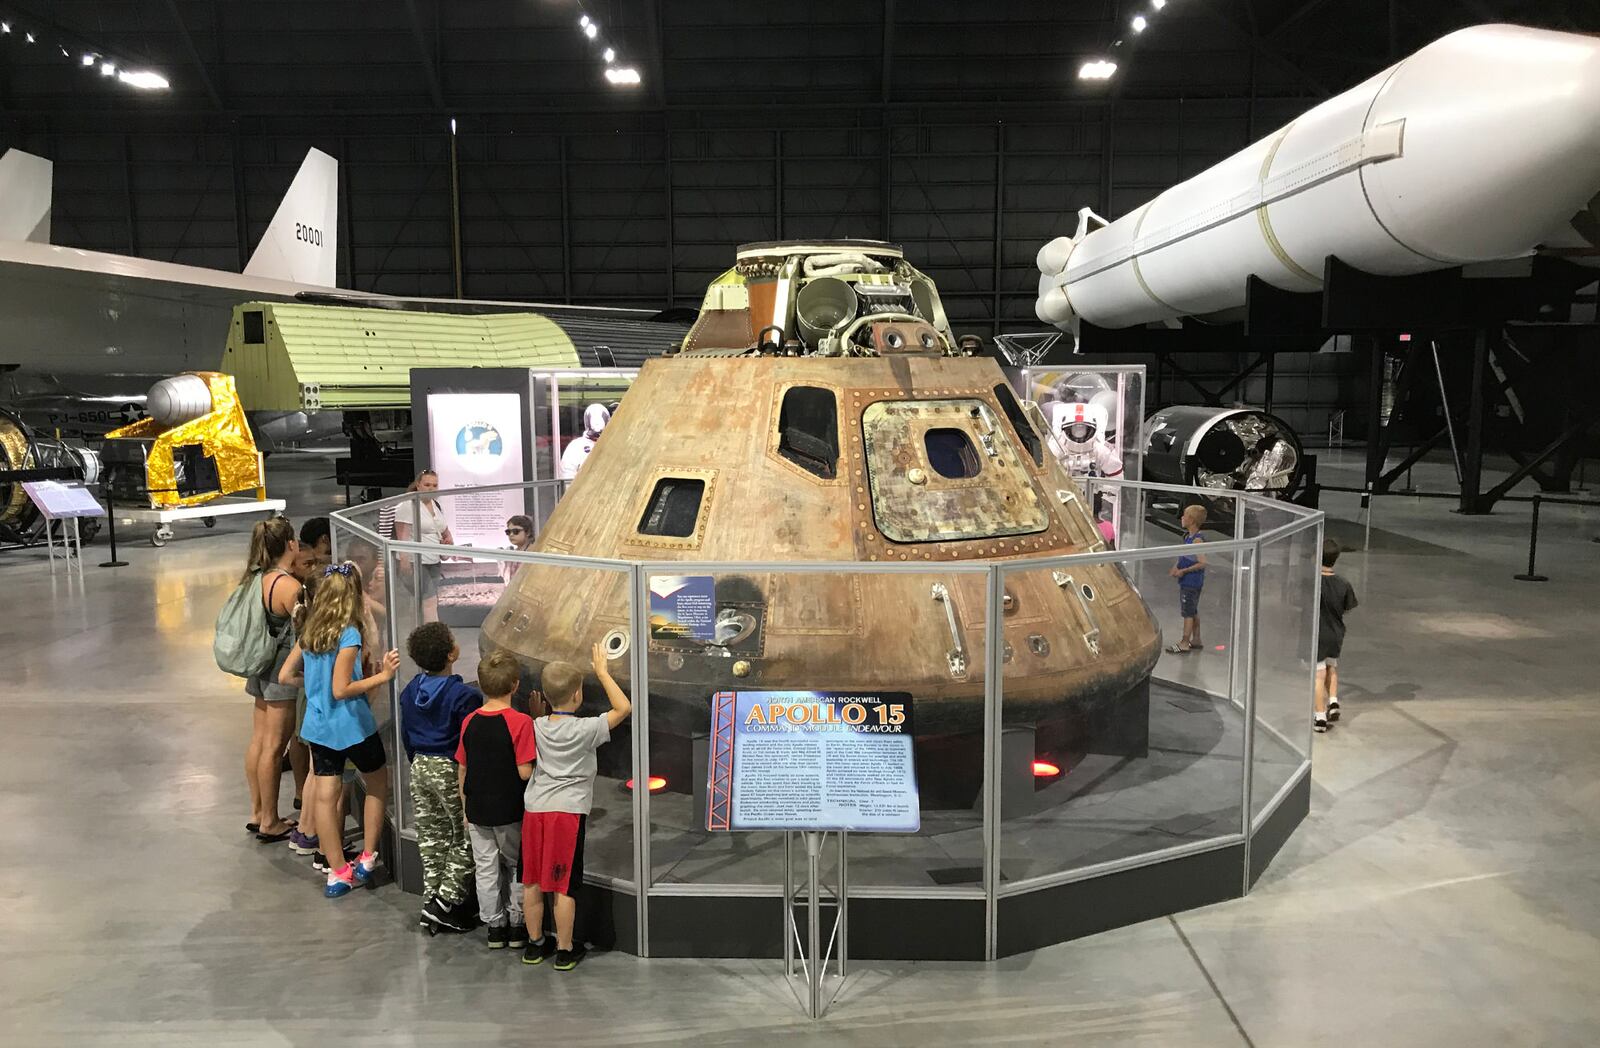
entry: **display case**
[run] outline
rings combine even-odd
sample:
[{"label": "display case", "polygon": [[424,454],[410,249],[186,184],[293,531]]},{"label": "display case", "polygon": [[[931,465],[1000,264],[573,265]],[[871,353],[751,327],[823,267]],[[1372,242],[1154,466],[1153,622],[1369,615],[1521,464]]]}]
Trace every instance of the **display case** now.
[{"label": "display case", "polygon": [[572,446],[597,439],[601,431],[592,427],[598,409],[604,409],[603,419],[608,421],[638,373],[637,369],[617,368],[588,368],[584,369],[532,370],[528,374],[534,388],[533,421],[536,450],[531,480],[570,480],[581,466],[582,459]]},{"label": "display case", "polygon": [[[1114,547],[1069,556],[938,563],[687,563],[442,547],[383,538],[375,524],[383,503],[335,515],[339,556],[377,554],[384,564],[384,618],[396,646],[429,612],[403,580],[422,556],[446,556],[472,584],[480,625],[508,579],[532,566],[573,576],[562,591],[602,594],[619,609],[604,642],[616,677],[633,696],[634,715],[602,753],[589,834],[580,934],[592,941],[650,956],[781,956],[784,834],[706,830],[708,732],[695,702],[673,684],[686,659],[724,659],[715,687],[739,688],[739,630],[699,646],[650,638],[652,580],[691,571],[710,577],[719,612],[737,619],[736,582],[759,578],[764,592],[817,595],[762,610],[761,630],[807,632],[870,656],[898,629],[903,646],[931,651],[926,677],[949,685],[918,695],[917,772],[921,795],[920,830],[909,834],[850,834],[848,909],[853,957],[987,960],[1247,893],[1309,807],[1312,697],[1321,513],[1239,492],[1221,494],[1234,502],[1231,531],[1205,534],[1208,571],[1200,606],[1204,651],[1179,654],[1164,650],[1181,630],[1173,560],[1191,548],[1146,521],[1142,506],[1173,488],[1102,477],[1085,486],[1121,505]],[[1124,622],[1151,622],[1165,639],[1148,677],[1062,690],[1049,670],[1076,645],[1099,656]],[[409,779],[401,770],[391,812],[402,848],[402,885],[419,884],[409,807]],[[1076,612],[1067,635],[1034,626],[1036,611],[1064,594]],[[458,672],[471,679],[483,633],[460,617]],[[874,601],[891,580],[938,613]],[[524,485],[526,498],[554,501],[560,491],[548,483]],[[452,603],[453,570],[440,587],[440,616]],[[403,516],[416,496],[387,500]],[[406,663],[387,701],[415,670]],[[438,495],[442,502],[475,494],[454,490]]]}]

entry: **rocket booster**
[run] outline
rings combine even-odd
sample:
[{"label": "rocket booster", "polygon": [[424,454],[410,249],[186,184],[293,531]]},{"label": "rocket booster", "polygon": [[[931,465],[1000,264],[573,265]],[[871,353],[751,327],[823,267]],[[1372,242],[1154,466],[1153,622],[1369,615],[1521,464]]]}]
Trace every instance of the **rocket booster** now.
[{"label": "rocket booster", "polygon": [[1036,312],[1041,320],[1072,332],[1080,317],[1100,327],[1118,328],[1188,316],[1224,318],[1244,305],[1246,278],[1253,275],[1285,291],[1320,291],[1325,257],[1332,255],[1369,273],[1404,275],[1527,255],[1541,247],[1592,248],[1600,219],[1600,38],[1506,25],[1483,25],[1450,34],[1111,223],[1083,208],[1076,234],[1048,242],[1036,256],[1041,276]]}]

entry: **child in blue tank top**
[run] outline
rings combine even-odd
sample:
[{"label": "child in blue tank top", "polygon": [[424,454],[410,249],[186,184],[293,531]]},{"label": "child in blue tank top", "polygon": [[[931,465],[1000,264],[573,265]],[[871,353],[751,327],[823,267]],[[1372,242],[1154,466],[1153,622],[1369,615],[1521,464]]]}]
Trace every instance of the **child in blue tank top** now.
[{"label": "child in blue tank top", "polygon": [[[316,777],[314,825],[331,864],[324,894],[333,899],[370,880],[377,863],[378,840],[383,825],[388,783],[385,751],[370,705],[369,696],[392,681],[399,665],[399,651],[386,651],[376,672],[369,676],[363,673],[362,654],[371,627],[360,569],[348,561],[327,567],[316,595],[298,630],[298,640],[285,663],[279,679],[284,683],[303,683],[307,699],[301,734],[311,750],[312,771]],[[353,763],[362,777],[365,793],[363,819],[364,849],[353,863],[339,863],[344,818],[337,808],[345,762]]]}]

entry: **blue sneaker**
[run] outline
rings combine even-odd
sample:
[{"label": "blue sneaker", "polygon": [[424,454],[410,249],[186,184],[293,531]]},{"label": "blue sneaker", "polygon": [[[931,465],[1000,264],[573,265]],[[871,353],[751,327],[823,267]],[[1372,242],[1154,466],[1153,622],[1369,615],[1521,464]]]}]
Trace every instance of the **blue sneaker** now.
[{"label": "blue sneaker", "polygon": [[377,853],[364,853],[350,864],[355,884],[359,886],[369,886],[377,865]]},{"label": "blue sneaker", "polygon": [[336,872],[330,872],[326,883],[324,895],[328,898],[337,898],[349,893],[355,888],[357,882],[355,872],[357,864],[351,864]]}]

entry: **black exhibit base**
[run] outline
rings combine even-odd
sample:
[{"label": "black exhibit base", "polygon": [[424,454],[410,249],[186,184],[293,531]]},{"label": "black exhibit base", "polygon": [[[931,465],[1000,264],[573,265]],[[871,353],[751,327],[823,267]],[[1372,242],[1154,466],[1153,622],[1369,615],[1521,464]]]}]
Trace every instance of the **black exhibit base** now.
[{"label": "black exhibit base", "polygon": [[[1309,811],[1310,775],[1304,771],[1253,833],[1248,845],[1237,840],[1152,863],[1114,870],[997,898],[996,957],[1005,957],[1242,896],[1257,881]],[[972,961],[985,959],[985,902],[982,898],[875,896],[867,888],[849,901],[850,953],[859,960]],[[782,953],[781,899],[776,893],[711,895],[698,894],[652,894],[649,903],[651,957],[778,958]],[[579,899],[579,937],[599,948],[635,953],[640,949],[635,895],[601,884],[585,884]],[[396,844],[398,882],[408,891],[418,891],[422,875],[416,842],[386,830],[386,844]],[[803,907],[794,914],[802,937],[807,925]],[[833,907],[823,905],[824,927],[831,925]]]}]

